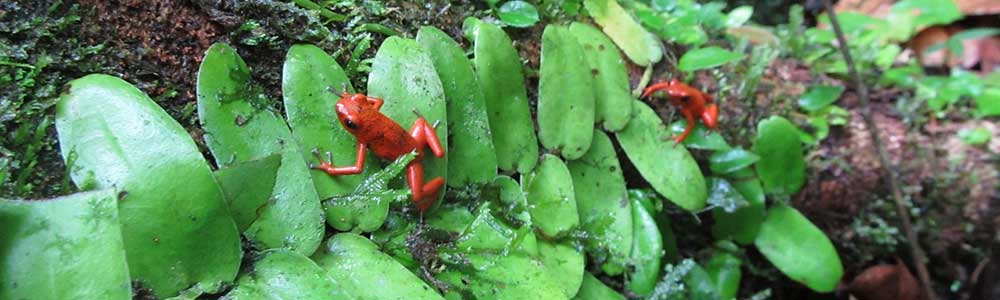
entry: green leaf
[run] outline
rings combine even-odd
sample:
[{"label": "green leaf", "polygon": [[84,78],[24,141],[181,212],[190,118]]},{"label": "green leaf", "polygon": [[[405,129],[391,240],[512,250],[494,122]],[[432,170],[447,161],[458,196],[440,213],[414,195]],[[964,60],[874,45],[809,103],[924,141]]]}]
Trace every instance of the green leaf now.
[{"label": "green leaf", "polygon": [[707,196],[705,181],[698,165],[686,148],[675,145],[668,130],[660,118],[652,108],[640,101],[634,101],[632,106],[634,115],[633,119],[626,128],[615,135],[627,156],[639,172],[657,192],[684,209],[691,211],[695,211],[704,207]]},{"label": "green leaf", "polygon": [[0,199],[0,251],[5,257],[0,263],[0,298],[33,300],[56,299],[132,299],[131,286],[119,221],[116,193],[112,190],[103,190],[75,194],[47,200],[29,201],[8,200]]},{"label": "green leaf", "polygon": [[591,71],[583,55],[583,49],[566,26],[554,25],[547,25],[542,36],[540,76],[538,88],[537,115],[538,129],[538,137],[542,145],[551,152],[570,160],[579,158],[586,152],[592,142],[595,106],[595,102]]},{"label": "green leaf", "polygon": [[[353,233],[340,233],[329,239],[320,252],[313,256],[314,260],[336,284],[343,288],[345,293],[357,299],[443,299],[435,290],[392,258],[379,250],[378,246],[367,238]],[[378,283],[378,287],[373,287],[372,283]]]},{"label": "green leaf", "polygon": [[741,148],[731,148],[713,153],[710,157],[710,168],[714,174],[727,174],[747,167],[758,161],[760,157],[753,153]]},{"label": "green leaf", "polygon": [[522,254],[498,255],[490,255],[468,254],[468,271],[463,276],[469,283],[469,288],[476,299],[516,300],[521,299],[568,299],[564,292],[545,270],[541,263]]},{"label": "green leaf", "polygon": [[214,176],[222,189],[231,214],[239,230],[243,231],[247,229],[257,217],[258,209],[264,207],[267,203],[275,182],[276,174],[281,162],[281,155],[273,155],[257,160],[234,164],[228,167],[215,171]]},{"label": "green leaf", "polygon": [[209,166],[188,133],[147,96],[130,84],[118,78],[105,75],[90,75],[71,82],[56,106],[56,128],[59,135],[60,151],[65,161],[74,156],[74,167],[69,173],[77,185],[89,184],[96,188],[115,188],[127,194],[118,202],[118,212],[131,280],[142,282],[158,298],[172,297],[183,289],[196,285],[204,290],[213,289],[235,278],[242,255],[239,234],[226,206],[222,193],[212,176]]},{"label": "green leaf", "polygon": [[765,206],[765,195],[760,182],[751,169],[745,168],[731,174],[728,180],[734,189],[738,191],[749,204],[740,208],[730,214],[721,208],[714,208],[712,214],[715,222],[712,227],[712,235],[718,240],[731,239],[740,244],[748,244],[753,242],[766,215]]},{"label": "green leaf", "polygon": [[975,98],[976,108],[979,115],[988,117],[1000,115],[1000,88],[986,88],[981,95]]},{"label": "green leaf", "polygon": [[544,154],[541,159],[539,165],[532,173],[522,175],[522,182],[533,224],[537,226],[541,233],[548,237],[560,237],[577,227],[580,223],[571,174],[562,160],[552,154]]},{"label": "green leaf", "polygon": [[631,17],[627,11],[614,0],[584,0],[584,6],[597,23],[601,25],[603,30],[618,46],[633,63],[640,66],[647,66],[659,62],[662,58],[662,49],[659,41]]},{"label": "green leaf", "polygon": [[584,246],[590,256],[601,262],[606,273],[617,275],[624,269],[627,263],[626,259],[632,245],[632,214],[626,191],[626,183],[613,145],[609,137],[600,130],[594,130],[593,143],[587,153],[579,159],[567,162],[567,166],[572,176],[578,211],[584,231],[588,234],[589,238],[585,240]]},{"label": "green leaf", "polygon": [[[683,145],[689,148],[705,150],[725,150],[731,148],[719,132],[707,129],[703,124],[697,123],[687,138],[683,141]],[[687,122],[683,120],[674,121],[670,126],[670,130],[673,136],[677,136],[683,133],[687,126]]]},{"label": "green leaf", "polygon": [[205,132],[205,142],[220,167],[226,167],[238,163],[259,159],[275,154],[282,155],[281,162],[267,206],[256,208],[254,215],[258,216],[243,234],[260,249],[287,248],[302,254],[312,254],[322,241],[324,228],[320,201],[302,153],[283,119],[266,105],[268,101],[262,90],[251,81],[250,71],[234,49],[223,43],[218,43],[209,48],[199,69],[197,87],[199,120]]},{"label": "green leaf", "polygon": [[585,272],[581,286],[577,294],[573,299],[576,300],[627,300],[624,296],[606,285],[598,279],[589,273]]},{"label": "green leaf", "polygon": [[704,270],[715,286],[714,290],[717,292],[721,299],[736,299],[737,293],[739,289],[740,281],[742,275],[740,270],[741,260],[733,254],[721,250],[717,250],[705,265]]},{"label": "green leaf", "polygon": [[[405,128],[410,128],[418,118],[418,114],[426,119],[428,124],[438,124],[435,130],[443,148],[448,149],[448,121],[446,117],[446,105],[443,87],[434,67],[433,62],[425,49],[414,40],[397,37],[390,37],[383,42],[375,56],[368,80],[368,95],[385,100],[381,112]],[[448,154],[440,158],[435,157],[428,148],[422,160],[425,180],[431,180],[437,177],[443,177],[447,182]],[[438,195],[438,203],[445,195],[443,189]]]},{"label": "green leaf", "polygon": [[741,208],[750,205],[739,192],[725,179],[714,177],[708,177],[709,191],[709,195],[707,201],[709,205],[720,208],[727,213],[732,213]]},{"label": "green leaf", "polygon": [[[315,149],[320,153],[331,152],[333,164],[339,166],[352,165],[356,157],[356,139],[339,124],[334,107],[343,92],[353,93],[354,91],[347,76],[336,61],[321,49],[312,45],[294,45],[287,52],[282,73],[282,92],[286,118],[306,162],[312,164],[322,163],[310,152]],[[354,190],[361,180],[373,172],[375,168],[368,167],[359,175],[330,176],[321,170],[310,170],[311,177],[320,199],[347,194]],[[339,230],[350,230],[351,228],[332,225]]]},{"label": "green leaf", "polygon": [[516,27],[528,27],[532,26],[539,21],[539,15],[537,9],[531,4],[527,2],[518,0],[512,0],[504,3],[499,9],[498,15],[501,21],[508,25]]},{"label": "green leaf", "polygon": [[755,241],[756,248],[784,274],[793,280],[800,282],[815,291],[823,293],[834,291],[843,274],[843,270],[840,259],[833,245],[824,233],[794,208],[783,205],[778,205],[768,210],[768,214]]},{"label": "green leaf", "polygon": [[389,183],[401,173],[416,156],[414,151],[398,158],[381,170],[371,175],[359,184],[354,192],[343,196],[336,196],[324,201],[323,204],[327,212],[327,220],[330,224],[353,227],[362,232],[370,232],[379,229],[386,220],[390,203],[402,202],[410,198],[410,191],[405,189],[397,190],[389,189]]},{"label": "green leaf", "polygon": [[460,233],[454,241],[455,248],[459,249],[466,252],[483,252],[487,251],[502,252],[508,249],[516,238],[516,234],[515,229],[499,220],[494,217],[491,209],[488,204],[484,203],[477,208],[475,217]]},{"label": "green leaf", "polygon": [[892,9],[893,13],[904,14],[911,14],[915,12],[919,14],[914,21],[913,28],[920,28],[932,25],[945,24],[949,24],[963,17],[962,13],[954,1],[950,0],[904,0],[893,4]]},{"label": "green leaf", "polygon": [[595,102],[595,122],[602,122],[605,129],[611,131],[618,131],[625,127],[631,118],[631,104],[634,98],[631,93],[628,75],[625,65],[620,53],[613,43],[606,35],[596,28],[585,23],[573,22],[569,28],[571,33],[583,48],[584,56],[590,68],[590,74],[593,78]]},{"label": "green leaf", "polygon": [[752,6],[747,5],[743,5],[733,9],[728,13],[726,23],[726,27],[731,28],[742,26],[744,24],[752,17],[754,11]]},{"label": "green leaf", "polygon": [[538,243],[539,257],[548,275],[563,291],[569,297],[575,296],[580,289],[585,271],[585,256],[582,251],[576,249],[571,241],[564,241],[559,243],[540,240]]},{"label": "green leaf", "polygon": [[490,129],[485,100],[470,62],[462,48],[444,32],[433,27],[424,26],[419,30],[416,39],[428,52],[443,86],[446,102],[449,129],[448,156],[448,186],[459,187],[471,184],[484,184],[492,181],[497,174],[497,159],[493,143],[493,135]]},{"label": "green leaf", "polygon": [[732,62],[740,61],[744,58],[743,54],[733,52],[714,46],[700,48],[688,51],[680,58],[678,65],[678,69],[685,72],[689,72],[716,67]]},{"label": "green leaf", "polygon": [[502,170],[526,173],[533,169],[538,160],[538,144],[527,96],[520,58],[509,37],[497,26],[472,18],[467,18],[462,26],[469,40],[474,41],[473,52],[477,79],[485,97],[489,123],[497,158],[498,167]]},{"label": "green leaf", "polygon": [[630,258],[635,266],[625,277],[629,279],[626,284],[628,290],[640,296],[647,296],[651,294],[660,276],[664,245],[661,233],[650,211],[644,208],[637,197],[630,197],[632,211],[633,229],[634,234],[632,251]]},{"label": "green leaf", "polygon": [[961,129],[958,133],[959,138],[965,143],[971,145],[982,145],[988,143],[992,136],[992,133],[988,129],[981,127],[977,127],[975,128],[967,128]]},{"label": "green leaf", "polygon": [[261,258],[254,263],[252,272],[241,275],[235,288],[225,295],[223,299],[238,300],[295,299],[320,299],[329,298],[350,300],[354,298],[347,294],[329,277],[325,271],[307,257],[294,252],[283,250],[270,250],[261,254]]},{"label": "green leaf", "polygon": [[758,132],[754,144],[753,152],[761,157],[756,166],[757,173],[763,184],[764,190],[769,194],[774,194],[790,196],[798,192],[805,180],[805,162],[801,143],[798,137],[799,130],[789,121],[779,116],[773,116],[758,123]]},{"label": "green leaf", "polygon": [[817,85],[812,87],[798,99],[798,105],[803,109],[810,112],[818,111],[837,101],[844,91],[844,87],[838,86]]}]

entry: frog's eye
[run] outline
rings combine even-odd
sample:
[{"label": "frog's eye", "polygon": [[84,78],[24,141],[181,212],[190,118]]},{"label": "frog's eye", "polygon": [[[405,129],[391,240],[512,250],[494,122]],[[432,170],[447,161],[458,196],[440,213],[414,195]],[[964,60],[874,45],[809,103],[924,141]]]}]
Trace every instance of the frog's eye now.
[{"label": "frog's eye", "polygon": [[344,125],[349,129],[353,129],[351,130],[357,129],[358,125],[351,120],[350,119],[346,119],[344,121]]}]

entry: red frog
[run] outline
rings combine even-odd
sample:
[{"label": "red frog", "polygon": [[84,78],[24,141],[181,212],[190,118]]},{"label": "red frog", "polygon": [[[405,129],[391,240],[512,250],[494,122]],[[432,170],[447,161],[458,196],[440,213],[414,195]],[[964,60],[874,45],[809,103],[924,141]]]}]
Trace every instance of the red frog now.
[{"label": "red frog", "polygon": [[393,160],[412,151],[417,151],[417,157],[407,165],[407,180],[412,192],[412,198],[419,211],[423,212],[433,204],[444,181],[440,176],[427,182],[424,181],[424,170],[422,162],[424,148],[428,146],[436,157],[441,158],[445,154],[434,128],[428,124],[424,118],[419,116],[408,132],[397,123],[379,111],[384,101],[378,98],[369,97],[363,94],[350,94],[345,92],[335,106],[337,116],[342,126],[357,139],[357,156],[354,166],[335,167],[328,159],[311,168],[324,171],[332,176],[358,174],[362,172],[365,162],[366,150],[369,146],[376,156],[386,160]]},{"label": "red frog", "polygon": [[687,126],[684,132],[680,135],[674,138],[676,144],[683,142],[695,126],[695,116],[698,116],[706,126],[711,129],[715,128],[717,124],[718,114],[718,107],[714,102],[711,96],[707,95],[699,90],[683,83],[676,79],[673,79],[668,82],[663,82],[652,85],[646,88],[642,96],[644,98],[662,90],[666,90],[669,102],[673,105],[679,107],[681,112],[687,120]]}]

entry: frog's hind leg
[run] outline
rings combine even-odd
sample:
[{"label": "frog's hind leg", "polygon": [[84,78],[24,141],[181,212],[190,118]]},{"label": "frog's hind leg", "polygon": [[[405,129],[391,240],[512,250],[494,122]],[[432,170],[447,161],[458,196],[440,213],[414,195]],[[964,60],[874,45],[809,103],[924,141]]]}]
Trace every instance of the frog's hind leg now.
[{"label": "frog's hind leg", "polygon": [[443,178],[439,177],[435,178],[428,182],[424,183],[424,171],[422,163],[418,162],[413,162],[407,168],[407,180],[412,193],[412,198],[419,211],[423,212],[431,206],[437,198],[440,190],[444,182]]},{"label": "frog's hind leg", "polygon": [[[418,117],[414,123],[410,130],[410,134],[416,142],[416,148],[421,154],[424,146],[428,146],[431,149],[435,156],[439,158],[444,156],[444,150],[436,133],[434,127],[430,126],[425,119],[417,113]],[[416,114],[415,109],[414,112]]]}]

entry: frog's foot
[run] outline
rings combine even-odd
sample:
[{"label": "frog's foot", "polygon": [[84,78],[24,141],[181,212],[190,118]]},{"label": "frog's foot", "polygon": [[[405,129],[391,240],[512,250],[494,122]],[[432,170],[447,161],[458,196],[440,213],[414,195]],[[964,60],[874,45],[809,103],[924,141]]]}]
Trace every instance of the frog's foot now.
[{"label": "frog's foot", "polygon": [[438,197],[440,190],[444,183],[443,178],[437,177],[426,183],[422,188],[422,199],[414,199],[414,203],[419,211],[423,212],[431,207]]},{"label": "frog's foot", "polygon": [[329,150],[325,152],[325,161],[323,156],[320,155],[320,150],[317,148],[312,148],[311,153],[316,159],[319,163],[321,164],[317,165],[313,163],[309,163],[308,167],[311,169],[318,169],[322,170],[325,167],[332,167],[332,154]]}]

